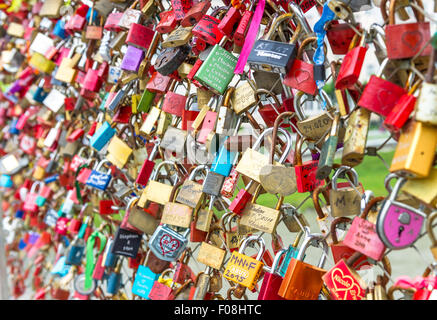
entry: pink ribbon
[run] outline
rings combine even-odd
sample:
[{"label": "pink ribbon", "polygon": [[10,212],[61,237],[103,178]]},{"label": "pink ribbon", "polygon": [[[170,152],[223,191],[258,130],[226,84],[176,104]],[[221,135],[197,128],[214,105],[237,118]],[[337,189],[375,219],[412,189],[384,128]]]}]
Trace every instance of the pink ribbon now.
[{"label": "pink ribbon", "polygon": [[237,74],[241,74],[244,72],[244,68],[246,64],[251,51],[255,41],[260,25],[264,11],[265,5],[265,0],[259,0],[250,25],[246,38],[237,63],[233,73]]},{"label": "pink ribbon", "polygon": [[427,288],[430,284],[434,288],[436,284],[436,278],[432,277],[426,277],[426,278],[419,276],[412,279],[410,277],[406,276],[400,276],[396,281],[394,285],[404,289],[414,288],[418,290],[425,288]]}]

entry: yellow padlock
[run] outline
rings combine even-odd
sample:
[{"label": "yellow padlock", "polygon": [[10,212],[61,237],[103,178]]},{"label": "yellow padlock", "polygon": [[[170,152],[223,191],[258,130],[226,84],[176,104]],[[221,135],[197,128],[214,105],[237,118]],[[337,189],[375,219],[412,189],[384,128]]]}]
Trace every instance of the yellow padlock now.
[{"label": "yellow padlock", "polygon": [[[264,254],[265,248],[265,243],[263,238],[256,236],[248,236],[242,243],[240,248],[238,252],[234,251],[227,265],[223,276],[227,279],[237,283],[252,290],[255,286],[261,274],[263,267],[264,263],[260,260]],[[260,250],[257,255],[256,260],[244,254],[245,248],[251,242],[257,242],[260,246]]]}]

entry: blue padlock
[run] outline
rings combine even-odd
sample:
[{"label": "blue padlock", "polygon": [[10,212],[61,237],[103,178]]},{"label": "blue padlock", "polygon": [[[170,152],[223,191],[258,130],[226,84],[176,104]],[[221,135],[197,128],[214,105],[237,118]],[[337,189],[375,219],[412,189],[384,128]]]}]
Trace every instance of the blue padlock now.
[{"label": "blue padlock", "polygon": [[237,158],[237,152],[234,152],[228,151],[225,147],[223,143],[213,161],[210,171],[214,172],[223,176],[227,177],[229,176],[235,161]]},{"label": "blue padlock", "polygon": [[65,39],[70,36],[65,32],[65,21],[62,20],[64,19],[59,19],[54,26],[52,34],[62,39]]},{"label": "blue padlock", "polygon": [[21,218],[22,220],[24,213],[24,211],[22,210],[17,210],[15,216],[17,218]]},{"label": "blue padlock", "polygon": [[299,251],[298,244],[303,234],[304,234],[303,231],[300,231],[297,236],[295,240],[287,249],[287,251],[279,269],[279,274],[283,277],[284,277],[288,268],[290,262],[292,258],[296,258],[298,254]]},{"label": "blue padlock", "polygon": [[10,126],[9,131],[11,134],[17,134],[17,136],[20,132],[21,131],[16,128],[16,127],[18,120],[19,119],[14,119],[10,122]]},{"label": "blue padlock", "polygon": [[105,251],[104,266],[109,268],[113,268],[116,266],[118,255],[112,253],[112,249],[114,242],[115,241],[111,238],[109,238],[106,246]]},{"label": "blue padlock", "polygon": [[111,295],[112,295],[116,294],[119,290],[121,282],[122,276],[120,272],[122,263],[122,259],[120,259],[114,271],[111,272],[108,278],[107,283],[107,293]]},{"label": "blue padlock", "polygon": [[149,294],[154,284],[158,279],[160,275],[152,272],[149,267],[141,265],[137,268],[137,272],[135,276],[135,280],[132,289],[132,293],[141,297],[145,299],[149,300]]},{"label": "blue padlock", "polygon": [[100,127],[94,134],[90,140],[90,145],[95,149],[99,151],[105,146],[114,135],[116,131],[109,123],[105,121]]},{"label": "blue padlock", "polygon": [[100,190],[105,191],[112,177],[111,175],[107,173],[103,173],[99,171],[101,167],[102,167],[104,163],[109,163],[109,161],[107,160],[103,160],[97,165],[96,169],[93,169],[87,180],[85,184],[92,187]]},{"label": "blue padlock", "polygon": [[13,186],[13,182],[10,176],[5,174],[2,174],[0,178],[0,187],[11,188]]},{"label": "blue padlock", "polygon": [[81,265],[83,256],[84,256],[86,244],[83,238],[86,230],[87,224],[83,223],[80,228],[77,236],[71,243],[68,251],[67,256],[65,263],[65,264],[70,265],[74,265],[79,266]]},{"label": "blue padlock", "polygon": [[36,102],[43,103],[43,100],[47,97],[48,93],[48,92],[45,91],[43,87],[44,86],[45,78],[41,79],[32,97]]}]

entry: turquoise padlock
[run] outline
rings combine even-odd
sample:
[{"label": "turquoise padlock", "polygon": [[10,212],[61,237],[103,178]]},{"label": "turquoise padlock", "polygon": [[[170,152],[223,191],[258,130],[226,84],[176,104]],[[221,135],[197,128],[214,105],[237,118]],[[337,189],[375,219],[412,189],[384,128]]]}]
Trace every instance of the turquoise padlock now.
[{"label": "turquoise padlock", "polygon": [[99,151],[108,143],[111,138],[115,135],[116,131],[108,122],[104,122],[101,127],[97,130],[96,131],[90,140],[90,145],[95,149]]},{"label": "turquoise padlock", "polygon": [[5,174],[2,174],[0,178],[0,185],[1,187],[10,188],[13,186],[13,182],[10,176]]},{"label": "turquoise padlock", "polygon": [[237,158],[237,152],[234,152],[228,151],[225,147],[223,143],[219,150],[214,159],[210,170],[214,172],[223,176],[227,177],[229,176],[232,169],[233,165]]}]

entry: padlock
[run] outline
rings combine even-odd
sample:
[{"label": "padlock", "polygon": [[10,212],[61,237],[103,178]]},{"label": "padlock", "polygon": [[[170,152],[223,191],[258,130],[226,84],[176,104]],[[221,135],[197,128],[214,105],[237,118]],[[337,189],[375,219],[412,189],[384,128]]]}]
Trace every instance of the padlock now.
[{"label": "padlock", "polygon": [[125,216],[121,225],[121,227],[137,232],[152,235],[156,229],[158,225],[158,221],[148,213],[136,207],[137,201],[138,203],[138,198],[132,198],[129,202]]},{"label": "padlock", "polygon": [[283,279],[278,271],[280,258],[287,253],[287,249],[281,249],[275,256],[274,260],[271,267],[267,269],[269,269],[264,275],[263,281],[260,290],[258,297],[258,300],[285,300],[284,298],[278,295],[278,291],[281,285]]},{"label": "padlock", "polygon": [[[249,236],[242,242],[240,248],[238,252],[234,251],[227,265],[223,276],[227,279],[237,283],[244,287],[246,287],[250,290],[254,288],[258,280],[263,269],[263,262],[260,260],[265,250],[265,246],[264,239],[256,236]],[[254,259],[244,254],[247,245],[252,242],[257,242],[260,247],[256,259]]]},{"label": "padlock", "polygon": [[385,246],[379,238],[376,232],[376,225],[366,219],[370,210],[379,202],[385,198],[378,197],[373,199],[368,203],[360,216],[355,217],[350,228],[345,237],[343,244],[350,248],[355,250],[377,261],[381,260],[385,251]]},{"label": "padlock", "polygon": [[[115,165],[119,168],[123,168],[128,161],[133,151],[133,149],[137,149],[137,145],[136,142],[134,129],[132,125],[125,125],[120,131],[117,135],[114,135],[108,145],[106,159],[110,162]],[[120,138],[126,130],[126,129],[130,129],[131,133],[130,140],[130,146]]]},{"label": "padlock", "polygon": [[316,172],[316,179],[322,180],[328,178],[332,170],[334,161],[335,154],[337,150],[339,139],[339,128],[341,123],[340,113],[336,112],[331,126],[331,130],[323,145],[320,155],[318,166]]},{"label": "padlock", "polygon": [[[234,55],[223,48],[229,38],[224,35],[220,42],[215,42],[214,46],[201,66],[193,78],[198,81],[207,88],[217,94],[223,94],[234,77],[234,70],[237,63],[237,59]],[[193,27],[193,35],[195,29]]]},{"label": "padlock", "polygon": [[349,117],[348,122],[345,133],[343,149],[341,162],[342,164],[350,167],[354,167],[358,165],[363,161],[366,149],[367,139],[369,129],[370,125],[370,116],[371,114],[369,110],[362,108],[358,107],[353,111],[352,111]]},{"label": "padlock", "polygon": [[434,152],[437,142],[436,128],[411,119],[405,126],[402,131],[393,157],[389,171],[401,175],[409,177],[426,178],[429,174],[434,160]]},{"label": "padlock", "polygon": [[190,45],[184,45],[176,47],[170,47],[165,49],[161,52],[153,65],[157,72],[164,76],[168,76],[177,70],[187,57],[191,50]]},{"label": "padlock", "polygon": [[261,186],[262,185],[258,185],[258,187],[254,194],[253,194],[251,202],[246,205],[241,214],[240,225],[246,226],[250,228],[259,230],[263,232],[271,234],[275,232],[277,224],[279,220],[280,216],[280,209],[284,200],[283,196],[280,197],[274,209],[264,206],[256,204],[255,202],[260,190]]},{"label": "padlock", "polygon": [[132,293],[141,297],[145,299],[149,299],[149,294],[154,282],[157,281],[160,275],[159,273],[155,273],[146,265],[148,261],[151,251],[149,250],[146,255],[142,260],[139,266],[135,275],[135,279],[132,288]]},{"label": "padlock", "polygon": [[408,93],[400,97],[400,98],[394,107],[385,119],[383,123],[383,126],[392,132],[397,133],[403,128],[410,116],[414,109],[417,102],[417,98],[413,95],[421,83],[421,81],[417,81],[412,87]]},{"label": "padlock", "polygon": [[[361,198],[364,191],[358,180],[358,175],[356,171],[352,168],[341,166],[335,173],[332,178],[332,188],[329,193],[330,199],[331,208],[331,212],[333,217],[337,217],[357,215],[361,213]],[[337,180],[340,176],[346,172],[350,172],[353,176],[352,187],[349,182],[348,186],[339,188]]]},{"label": "padlock", "polygon": [[70,246],[68,249],[66,256],[65,264],[68,265],[73,265],[80,266],[82,263],[82,259],[85,252],[85,242],[83,238],[85,230],[85,225],[83,226],[75,238],[70,244]]},{"label": "padlock", "polygon": [[222,266],[226,256],[226,250],[225,250],[214,245],[209,243],[211,234],[217,230],[219,230],[219,227],[212,227],[209,231],[205,241],[202,242],[198,255],[196,259],[201,263],[205,264],[205,265],[217,270],[220,270]]},{"label": "padlock", "polygon": [[182,95],[175,92],[178,84],[179,84],[175,79],[171,85],[168,92],[166,92],[163,103],[162,107],[162,111],[174,115],[178,117],[182,117],[183,111],[185,107],[190,89],[190,82],[191,81],[187,80],[187,85],[186,94]]},{"label": "padlock", "polygon": [[138,202],[138,206],[144,208],[146,201],[150,201],[158,203],[163,205],[169,201],[172,189],[172,186],[156,181],[160,172],[164,165],[169,165],[176,166],[175,162],[166,160],[168,161],[163,161],[157,165],[156,169],[148,183],[142,193],[139,201]]},{"label": "padlock", "polygon": [[120,288],[121,282],[122,281],[121,266],[123,261],[124,260],[120,259],[116,266],[114,270],[110,273],[108,278],[107,281],[107,290],[106,290],[108,294],[113,295],[117,293]]},{"label": "padlock", "polygon": [[317,91],[317,88],[314,76],[314,65],[308,63],[302,60],[303,58],[304,48],[313,42],[317,41],[317,37],[307,37],[301,44],[297,53],[296,59],[295,59],[291,68],[284,78],[283,83],[288,86],[295,89],[302,91],[310,95],[315,95]]},{"label": "padlock", "polygon": [[406,182],[402,188],[402,192],[403,192],[419,200],[421,204],[422,204],[430,208],[435,208],[437,203],[437,195],[434,187],[437,177],[437,168],[432,168],[427,178],[419,179],[410,179]]},{"label": "padlock", "polygon": [[[268,134],[272,133],[274,128],[269,128],[264,130],[258,138],[252,148],[247,148],[237,165],[236,169],[239,173],[244,175],[248,177],[255,182],[260,183],[260,172],[262,168],[270,163],[270,158],[262,154],[257,151],[260,147],[262,142]],[[291,145],[291,141],[290,136],[283,128],[278,128],[278,131],[282,133],[286,137],[288,149],[281,155],[281,157],[278,162],[274,161],[273,164],[275,165],[279,165],[284,162],[290,151]]]},{"label": "padlock", "polygon": [[161,223],[179,227],[184,228],[190,228],[190,225],[192,218],[193,209],[189,206],[185,204],[175,202],[176,193],[179,188],[184,182],[180,181],[173,186],[172,191],[170,195],[169,201],[165,203],[161,219]]},{"label": "padlock", "polygon": [[407,93],[404,88],[402,88],[395,84],[387,80],[380,78],[389,61],[388,57],[381,65],[379,70],[376,75],[371,76],[368,83],[364,89],[357,106],[365,108],[384,117],[388,116],[389,114],[401,97]]},{"label": "padlock", "polygon": [[[430,26],[429,22],[424,22],[424,15],[416,9],[413,10],[418,23],[400,24],[395,24],[395,11],[397,0],[395,0],[390,2],[389,22],[385,30],[386,34],[387,56],[390,59],[401,59],[412,58],[421,51],[422,47],[426,45],[430,38]],[[420,54],[420,56],[429,56],[431,52],[431,47],[427,46]],[[386,0],[381,3],[381,11],[386,11]],[[422,1],[418,0],[416,3],[423,11],[423,6]]]},{"label": "padlock", "polygon": [[[422,83],[419,96],[417,100],[415,111],[415,120],[422,122],[425,124],[435,126],[437,123],[437,115],[435,111],[430,107],[436,98],[436,84],[434,80],[435,64],[437,57],[436,53],[436,49],[433,48],[430,59],[426,76],[426,82]],[[413,86],[412,90],[415,88]]]},{"label": "padlock", "polygon": [[295,158],[295,170],[297,189],[298,192],[301,193],[312,191],[317,187],[324,185],[324,180],[318,180],[316,177],[316,172],[319,160],[310,160],[303,163],[302,160],[302,155],[301,151],[303,142],[307,139],[299,138],[296,143]]},{"label": "padlock", "polygon": [[352,42],[350,46],[354,49],[349,50],[349,51],[344,58],[339,70],[337,78],[335,84],[335,88],[341,90],[352,87],[356,84],[360,76],[365,57],[367,50],[366,44],[367,32],[364,30],[359,46],[354,48],[354,44]]},{"label": "padlock", "polygon": [[144,51],[148,50],[152,42],[155,32],[151,29],[147,27],[137,23],[132,23],[130,27],[126,38],[126,42],[129,46],[133,46]]},{"label": "padlock", "polygon": [[[388,174],[385,179],[385,185],[390,195],[385,201],[379,213],[376,225],[376,231],[379,237],[385,246],[393,250],[397,250],[405,248],[412,245],[419,237],[426,215],[421,211],[396,200],[399,193],[406,180],[405,178],[400,178],[394,174]],[[398,178],[398,179],[393,189],[391,188],[390,183],[393,178]]]},{"label": "padlock", "polygon": [[156,27],[156,31],[163,34],[172,32],[173,31],[177,24],[175,14],[173,10],[168,10],[170,11],[164,11],[159,13],[160,20]]},{"label": "padlock", "polygon": [[[309,234],[309,228],[306,226],[305,237],[298,254],[296,258],[292,258],[289,264],[284,278],[278,291],[278,295],[288,300],[316,300],[318,297],[323,285],[322,276],[327,272],[323,268],[326,260],[326,256],[328,252],[328,247],[322,235],[314,234]],[[305,252],[310,245],[314,245],[314,241],[318,245],[321,243],[323,247],[323,253],[317,266],[314,266],[307,263],[303,262]]]},{"label": "padlock", "polygon": [[323,276],[324,281],[328,288],[333,299],[338,300],[362,300],[364,297],[366,288],[367,288],[366,284],[358,274],[351,266],[363,255],[357,252],[347,259],[342,259],[330,270]]},{"label": "padlock", "polygon": [[[296,124],[301,133],[310,140],[317,141],[325,135],[332,126],[333,117],[330,111],[331,108],[319,114],[308,117],[305,114],[301,102],[302,99],[305,94],[302,91],[296,94],[293,102],[296,115],[299,121]],[[331,107],[332,105],[329,98],[324,90],[321,91],[324,99],[328,102],[328,106]]]},{"label": "padlock", "polygon": [[167,261],[176,261],[185,249],[188,243],[188,239],[187,238],[191,228],[187,228],[185,232],[181,234],[175,231],[168,226],[164,224],[157,227],[155,232],[150,239],[149,244],[150,249],[159,259]]},{"label": "padlock", "polygon": [[171,32],[168,36],[161,44],[163,48],[173,48],[181,46],[187,45],[190,40],[192,36],[192,27],[187,27],[185,28],[181,26]]},{"label": "padlock", "polygon": [[290,20],[293,15],[292,13],[286,13],[276,18],[272,23],[268,33],[266,35],[264,40],[257,40],[252,49],[247,61],[250,67],[255,70],[261,70],[283,74],[287,74],[294,62],[297,52],[297,48],[295,43],[299,34],[298,30],[294,33],[288,44],[277,41],[273,41],[272,39],[279,25],[285,21]]}]

